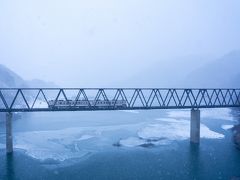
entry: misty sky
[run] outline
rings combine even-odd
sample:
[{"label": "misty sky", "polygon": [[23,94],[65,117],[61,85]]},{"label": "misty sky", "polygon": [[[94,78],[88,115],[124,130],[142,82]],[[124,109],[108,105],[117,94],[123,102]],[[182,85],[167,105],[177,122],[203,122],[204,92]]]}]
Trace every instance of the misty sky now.
[{"label": "misty sky", "polygon": [[64,0],[24,0],[18,1],[0,0],[0,62],[13,70],[25,79],[31,79],[36,78],[55,82],[62,86],[105,86],[114,81],[124,81],[147,68],[162,63],[172,63],[171,59],[177,61],[179,57],[183,57],[191,55],[211,56],[216,57],[223,55],[231,50],[240,49],[240,0],[200,0],[182,1],[144,0]]}]

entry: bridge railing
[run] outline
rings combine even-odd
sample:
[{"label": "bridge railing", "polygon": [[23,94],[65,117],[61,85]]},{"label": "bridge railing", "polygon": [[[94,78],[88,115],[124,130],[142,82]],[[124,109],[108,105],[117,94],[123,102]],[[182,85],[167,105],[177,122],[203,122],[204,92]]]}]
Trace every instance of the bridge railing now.
[{"label": "bridge railing", "polygon": [[[138,109],[162,109],[185,108],[206,108],[229,107],[240,107],[240,89],[185,89],[163,88],[0,88],[0,112],[9,112],[32,111],[66,111],[111,110],[118,110],[125,109],[123,110]],[[120,101],[123,104],[119,104]]]}]

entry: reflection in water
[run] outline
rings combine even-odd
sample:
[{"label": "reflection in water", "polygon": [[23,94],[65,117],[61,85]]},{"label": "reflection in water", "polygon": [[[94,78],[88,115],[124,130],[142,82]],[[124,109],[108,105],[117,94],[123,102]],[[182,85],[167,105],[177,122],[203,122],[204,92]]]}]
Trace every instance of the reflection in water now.
[{"label": "reflection in water", "polygon": [[7,155],[6,156],[6,167],[5,165],[6,169],[6,174],[5,172],[6,179],[11,180],[17,179],[15,177],[14,159],[14,154],[12,153]]},{"label": "reflection in water", "polygon": [[199,179],[196,177],[199,177],[199,168],[201,165],[199,163],[199,158],[200,160],[199,153],[199,144],[191,143],[190,142],[189,151],[190,151],[189,154],[189,167],[188,165],[190,174],[190,179]]}]

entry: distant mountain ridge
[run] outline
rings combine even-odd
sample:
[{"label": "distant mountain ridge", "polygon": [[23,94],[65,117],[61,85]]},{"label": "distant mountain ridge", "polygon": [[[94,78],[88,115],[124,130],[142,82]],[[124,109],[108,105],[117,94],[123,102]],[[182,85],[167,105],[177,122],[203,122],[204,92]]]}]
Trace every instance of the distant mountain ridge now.
[{"label": "distant mountain ridge", "polygon": [[52,82],[47,82],[42,80],[36,79],[32,79],[34,80],[27,81],[22,78],[17,74],[5,66],[0,64],[0,88],[18,88],[35,87],[43,87],[41,88],[48,87],[58,87],[57,85]]},{"label": "distant mountain ridge", "polygon": [[229,53],[218,59],[191,72],[188,76],[186,80],[186,84],[191,87],[201,87],[205,88],[209,87],[218,88],[239,88],[240,86],[240,50],[236,50]]},{"label": "distant mountain ridge", "polygon": [[122,82],[116,82],[120,84],[113,84],[118,87],[119,85],[125,87],[138,87],[171,88],[187,88],[186,83],[185,85],[185,80],[189,73],[190,72],[205,64],[213,58],[211,56],[189,55],[190,56],[177,57],[170,59],[161,59],[151,66],[146,67],[146,68],[139,73]]},{"label": "distant mountain ridge", "polygon": [[137,74],[122,82],[116,82],[115,86],[117,87],[121,86],[126,87],[144,87],[167,88],[240,88],[240,50],[236,50],[228,53],[219,58],[208,56],[201,56],[197,55],[181,57],[178,58],[160,61],[155,63],[155,65],[149,67]]},{"label": "distant mountain ridge", "polygon": [[19,87],[27,87],[27,83],[18,75],[11,70],[6,67],[5,66],[0,64],[0,87],[2,88]]},{"label": "distant mountain ridge", "polygon": [[[153,66],[147,68],[141,72],[127,79],[122,82],[113,82],[111,86],[118,87],[154,87],[159,88],[163,87],[184,88],[240,88],[240,50],[236,50],[229,53],[217,59],[213,60],[209,57],[193,56],[184,57],[167,61],[161,63],[157,63]],[[40,80],[36,79],[27,81],[25,80],[5,66],[0,64],[0,88],[15,87],[58,87],[57,85],[51,82],[47,82]]]},{"label": "distant mountain ridge", "polygon": [[[0,64],[0,88],[18,88],[37,87],[43,87],[41,88],[48,87],[59,87],[53,83],[40,80],[36,79],[30,81],[26,81],[17,74],[5,66]],[[4,113],[0,113],[0,122],[4,122],[5,120],[5,115]],[[4,98],[6,99],[10,98],[11,100],[13,95],[7,94],[5,94]],[[13,119],[17,119],[21,117],[21,115],[19,114],[15,114]],[[25,96],[27,95],[31,96],[31,94],[25,94]],[[2,105],[2,102],[0,102],[0,105]]]}]

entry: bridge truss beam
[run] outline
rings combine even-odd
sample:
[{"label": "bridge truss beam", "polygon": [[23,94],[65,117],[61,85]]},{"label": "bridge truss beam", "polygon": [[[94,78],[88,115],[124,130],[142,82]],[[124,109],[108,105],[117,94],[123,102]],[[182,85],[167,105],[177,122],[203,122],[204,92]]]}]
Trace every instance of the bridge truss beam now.
[{"label": "bridge truss beam", "polygon": [[[200,108],[219,108],[240,107],[240,89],[190,89],[158,88],[0,88],[0,112],[6,112],[6,147],[7,153],[13,153],[12,132],[12,112],[29,112],[52,111],[85,111],[108,110],[127,110],[138,109],[142,110],[155,109],[184,109],[188,108],[191,109],[191,118],[190,141],[194,143],[199,143],[200,137]],[[84,102],[84,106],[79,106],[78,102]],[[124,102],[120,107],[118,103],[119,101]],[[66,106],[59,106],[63,101]],[[99,106],[100,102],[104,102],[104,105]]]},{"label": "bridge truss beam", "polygon": [[[106,110],[121,110],[144,109],[181,109],[192,108],[196,109],[203,108],[213,108],[236,107],[240,107],[240,89],[188,89],[142,88],[16,88],[0,88],[0,112],[22,112],[45,111],[83,111]],[[64,101],[68,103],[67,106],[59,108],[56,103],[59,101]],[[104,106],[99,106],[96,104],[100,101],[114,102]],[[124,106],[117,106],[117,101],[122,100],[127,104]],[[76,101],[83,101],[87,102],[85,106],[78,106]],[[49,103],[50,101],[54,101],[54,103],[50,108]],[[89,103],[93,100],[95,103]]]}]

